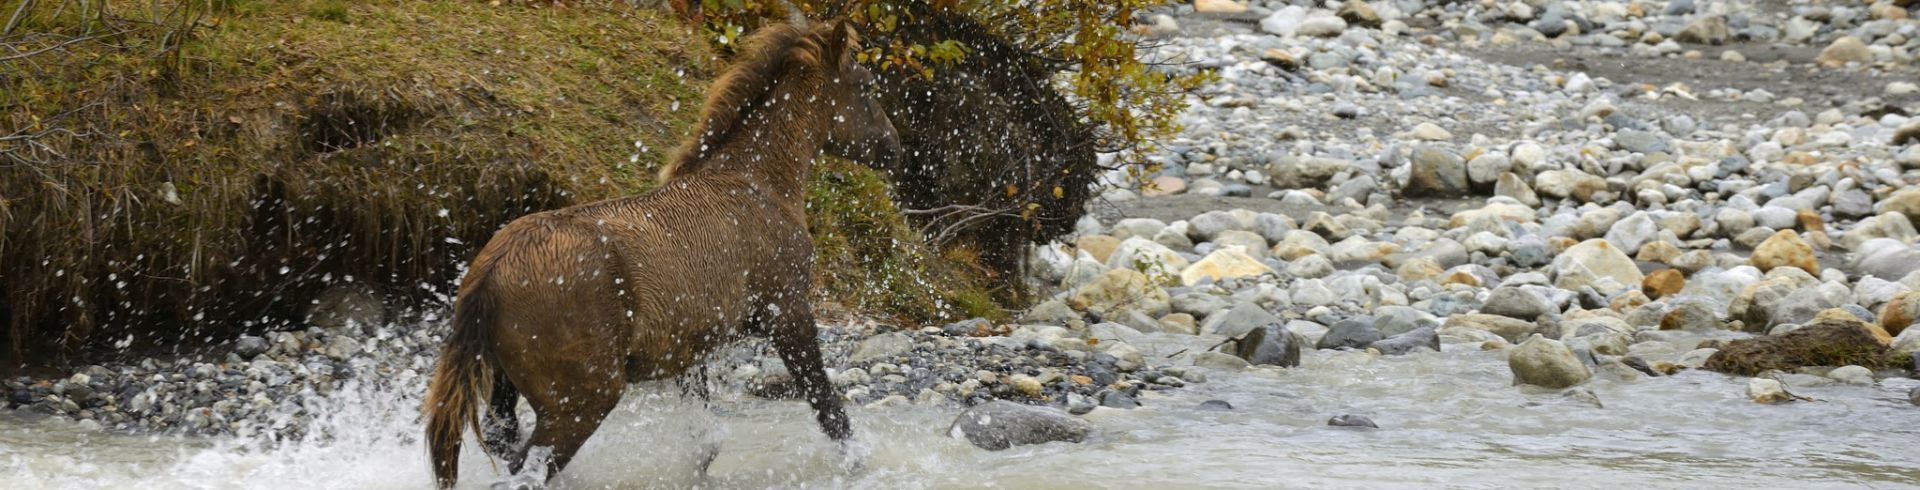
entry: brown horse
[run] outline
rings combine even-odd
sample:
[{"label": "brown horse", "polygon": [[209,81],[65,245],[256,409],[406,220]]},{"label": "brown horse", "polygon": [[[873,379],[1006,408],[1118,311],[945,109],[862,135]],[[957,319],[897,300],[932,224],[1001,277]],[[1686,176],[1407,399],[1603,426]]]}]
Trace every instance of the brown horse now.
[{"label": "brown horse", "polygon": [[[807,229],[802,191],[812,160],[823,153],[875,164],[901,151],[894,128],[870,91],[873,75],[852,60],[858,41],[844,21],[807,28],[774,25],[750,36],[733,67],[714,83],[697,130],[662,174],[661,186],[645,194],[524,216],[501,228],[479,253],[461,284],[449,335],[424,406],[433,472],[443,488],[455,482],[464,429],[474,428],[489,453],[504,458],[518,483],[539,484],[565,467],[633,382],[681,377],[723,343],[748,335],[770,337],[828,437],[845,444],[851,432],[838,395],[825,374],[809,303],[813,249]],[[537,416],[530,441],[521,444],[514,406],[523,395]],[[480,395],[490,393],[487,427],[481,428]]]}]

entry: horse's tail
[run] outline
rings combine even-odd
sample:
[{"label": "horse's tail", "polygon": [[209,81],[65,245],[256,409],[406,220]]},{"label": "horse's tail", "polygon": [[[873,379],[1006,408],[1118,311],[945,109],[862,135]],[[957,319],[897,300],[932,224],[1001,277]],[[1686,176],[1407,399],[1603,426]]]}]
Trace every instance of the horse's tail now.
[{"label": "horse's tail", "polygon": [[465,287],[455,304],[452,330],[443,349],[423,407],[427,421],[426,438],[437,483],[442,488],[449,488],[456,482],[459,456],[465,427],[469,427],[480,434],[479,406],[481,394],[490,392],[494,366],[489,350],[498,306],[496,295],[488,281],[489,271],[474,271],[483,274]]}]

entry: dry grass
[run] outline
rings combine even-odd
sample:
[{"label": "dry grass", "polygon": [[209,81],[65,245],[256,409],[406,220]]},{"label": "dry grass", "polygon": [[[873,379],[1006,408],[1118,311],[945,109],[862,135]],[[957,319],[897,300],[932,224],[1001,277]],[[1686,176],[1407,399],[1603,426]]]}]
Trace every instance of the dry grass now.
[{"label": "dry grass", "polygon": [[[326,285],[350,281],[375,285],[396,296],[419,298],[436,293],[500,223],[529,211],[635,192],[650,187],[654,170],[690,124],[714,59],[671,17],[617,5],[556,8],[491,7],[479,2],[234,2],[110,4],[42,0],[30,6],[14,31],[0,41],[0,213],[0,313],[9,357],[114,345],[167,345],[300,319],[302,303]],[[19,3],[0,3],[0,16],[17,11]]]},{"label": "dry grass", "polygon": [[[300,326],[308,303],[329,286],[363,283],[409,305],[443,300],[463,264],[500,224],[527,212],[643,191],[696,117],[707,82],[721,62],[670,15],[624,5],[490,6],[483,2],[239,1],[128,3],[41,0],[29,5],[14,32],[0,37],[0,320],[1,370],[184,348],[228,338],[237,331]],[[973,278],[979,270],[964,250],[936,256],[904,224],[875,172],[835,162],[810,190],[822,293],[862,310],[915,320],[999,314]],[[0,1],[0,23],[22,4]]]}]

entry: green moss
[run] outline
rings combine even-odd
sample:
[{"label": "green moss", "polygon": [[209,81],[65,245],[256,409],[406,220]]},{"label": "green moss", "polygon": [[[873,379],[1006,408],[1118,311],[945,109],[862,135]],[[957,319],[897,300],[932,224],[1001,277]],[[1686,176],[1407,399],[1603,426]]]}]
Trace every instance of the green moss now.
[{"label": "green moss", "polygon": [[942,321],[982,316],[997,319],[1004,315],[981,284],[983,277],[969,272],[961,263],[935,253],[905,221],[891,200],[888,183],[879,173],[851,162],[825,158],[816,168],[806,196],[816,251],[816,282],[823,295],[860,310],[894,315],[910,322]]},{"label": "green moss", "polygon": [[[0,175],[0,333],[6,353],[52,352],[132,338],[137,346],[218,337],[238,327],[298,319],[303,298],[330,280],[351,276],[411,297],[432,297],[418,285],[450,286],[458,265],[504,221],[531,211],[650,189],[655,170],[691,125],[715,61],[672,17],[616,4],[556,8],[496,7],[482,2],[164,1],[136,9],[114,8],[105,15],[121,35],[77,41],[28,60],[0,61],[0,129],[59,129],[32,143],[49,148],[26,163],[6,159]],[[8,41],[24,52],[102,31],[97,10],[86,16],[71,2],[37,2]],[[23,141],[3,141],[0,156],[22,156]],[[149,20],[149,11],[174,16]]]},{"label": "green moss", "polygon": [[348,8],[345,2],[335,0],[316,1],[311,7],[310,14],[313,18],[320,20],[342,23],[348,23]]},{"label": "green moss", "polygon": [[[466,2],[221,1],[162,2],[153,10],[181,16],[166,22],[116,22],[134,30],[111,39],[76,43],[33,61],[30,77],[20,61],[0,62],[0,128],[59,128],[90,136],[40,139],[61,156],[31,165],[0,165],[0,331],[8,356],[133,340],[136,346],[170,347],[178,342],[224,338],[234,330],[297,322],[305,302],[331,282],[350,276],[398,295],[430,301],[451,286],[458,268],[502,223],[528,212],[652,189],[658,168],[691,126],[718,60],[671,16],[618,3],[545,8]],[[887,180],[855,163],[828,162],[809,191],[822,295],[859,308],[917,320],[998,315],[979,273],[926,247],[891,204]],[[100,27],[59,2],[40,2],[22,24],[27,50]],[[187,36],[173,30],[180,25],[196,26]]]}]

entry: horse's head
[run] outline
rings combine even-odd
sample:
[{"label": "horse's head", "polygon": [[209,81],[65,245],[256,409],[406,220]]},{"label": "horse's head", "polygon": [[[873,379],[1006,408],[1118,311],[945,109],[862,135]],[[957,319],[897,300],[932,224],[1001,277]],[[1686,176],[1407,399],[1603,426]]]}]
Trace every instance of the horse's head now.
[{"label": "horse's head", "polygon": [[820,25],[812,31],[824,48],[820,62],[822,82],[820,93],[826,98],[830,112],[829,125],[824,151],[830,155],[859,161],[870,166],[881,167],[892,164],[900,155],[902,148],[898,135],[879,99],[875,84],[878,80],[868,69],[857,62],[854,56],[859,49],[857,37],[850,24],[842,20]]}]

